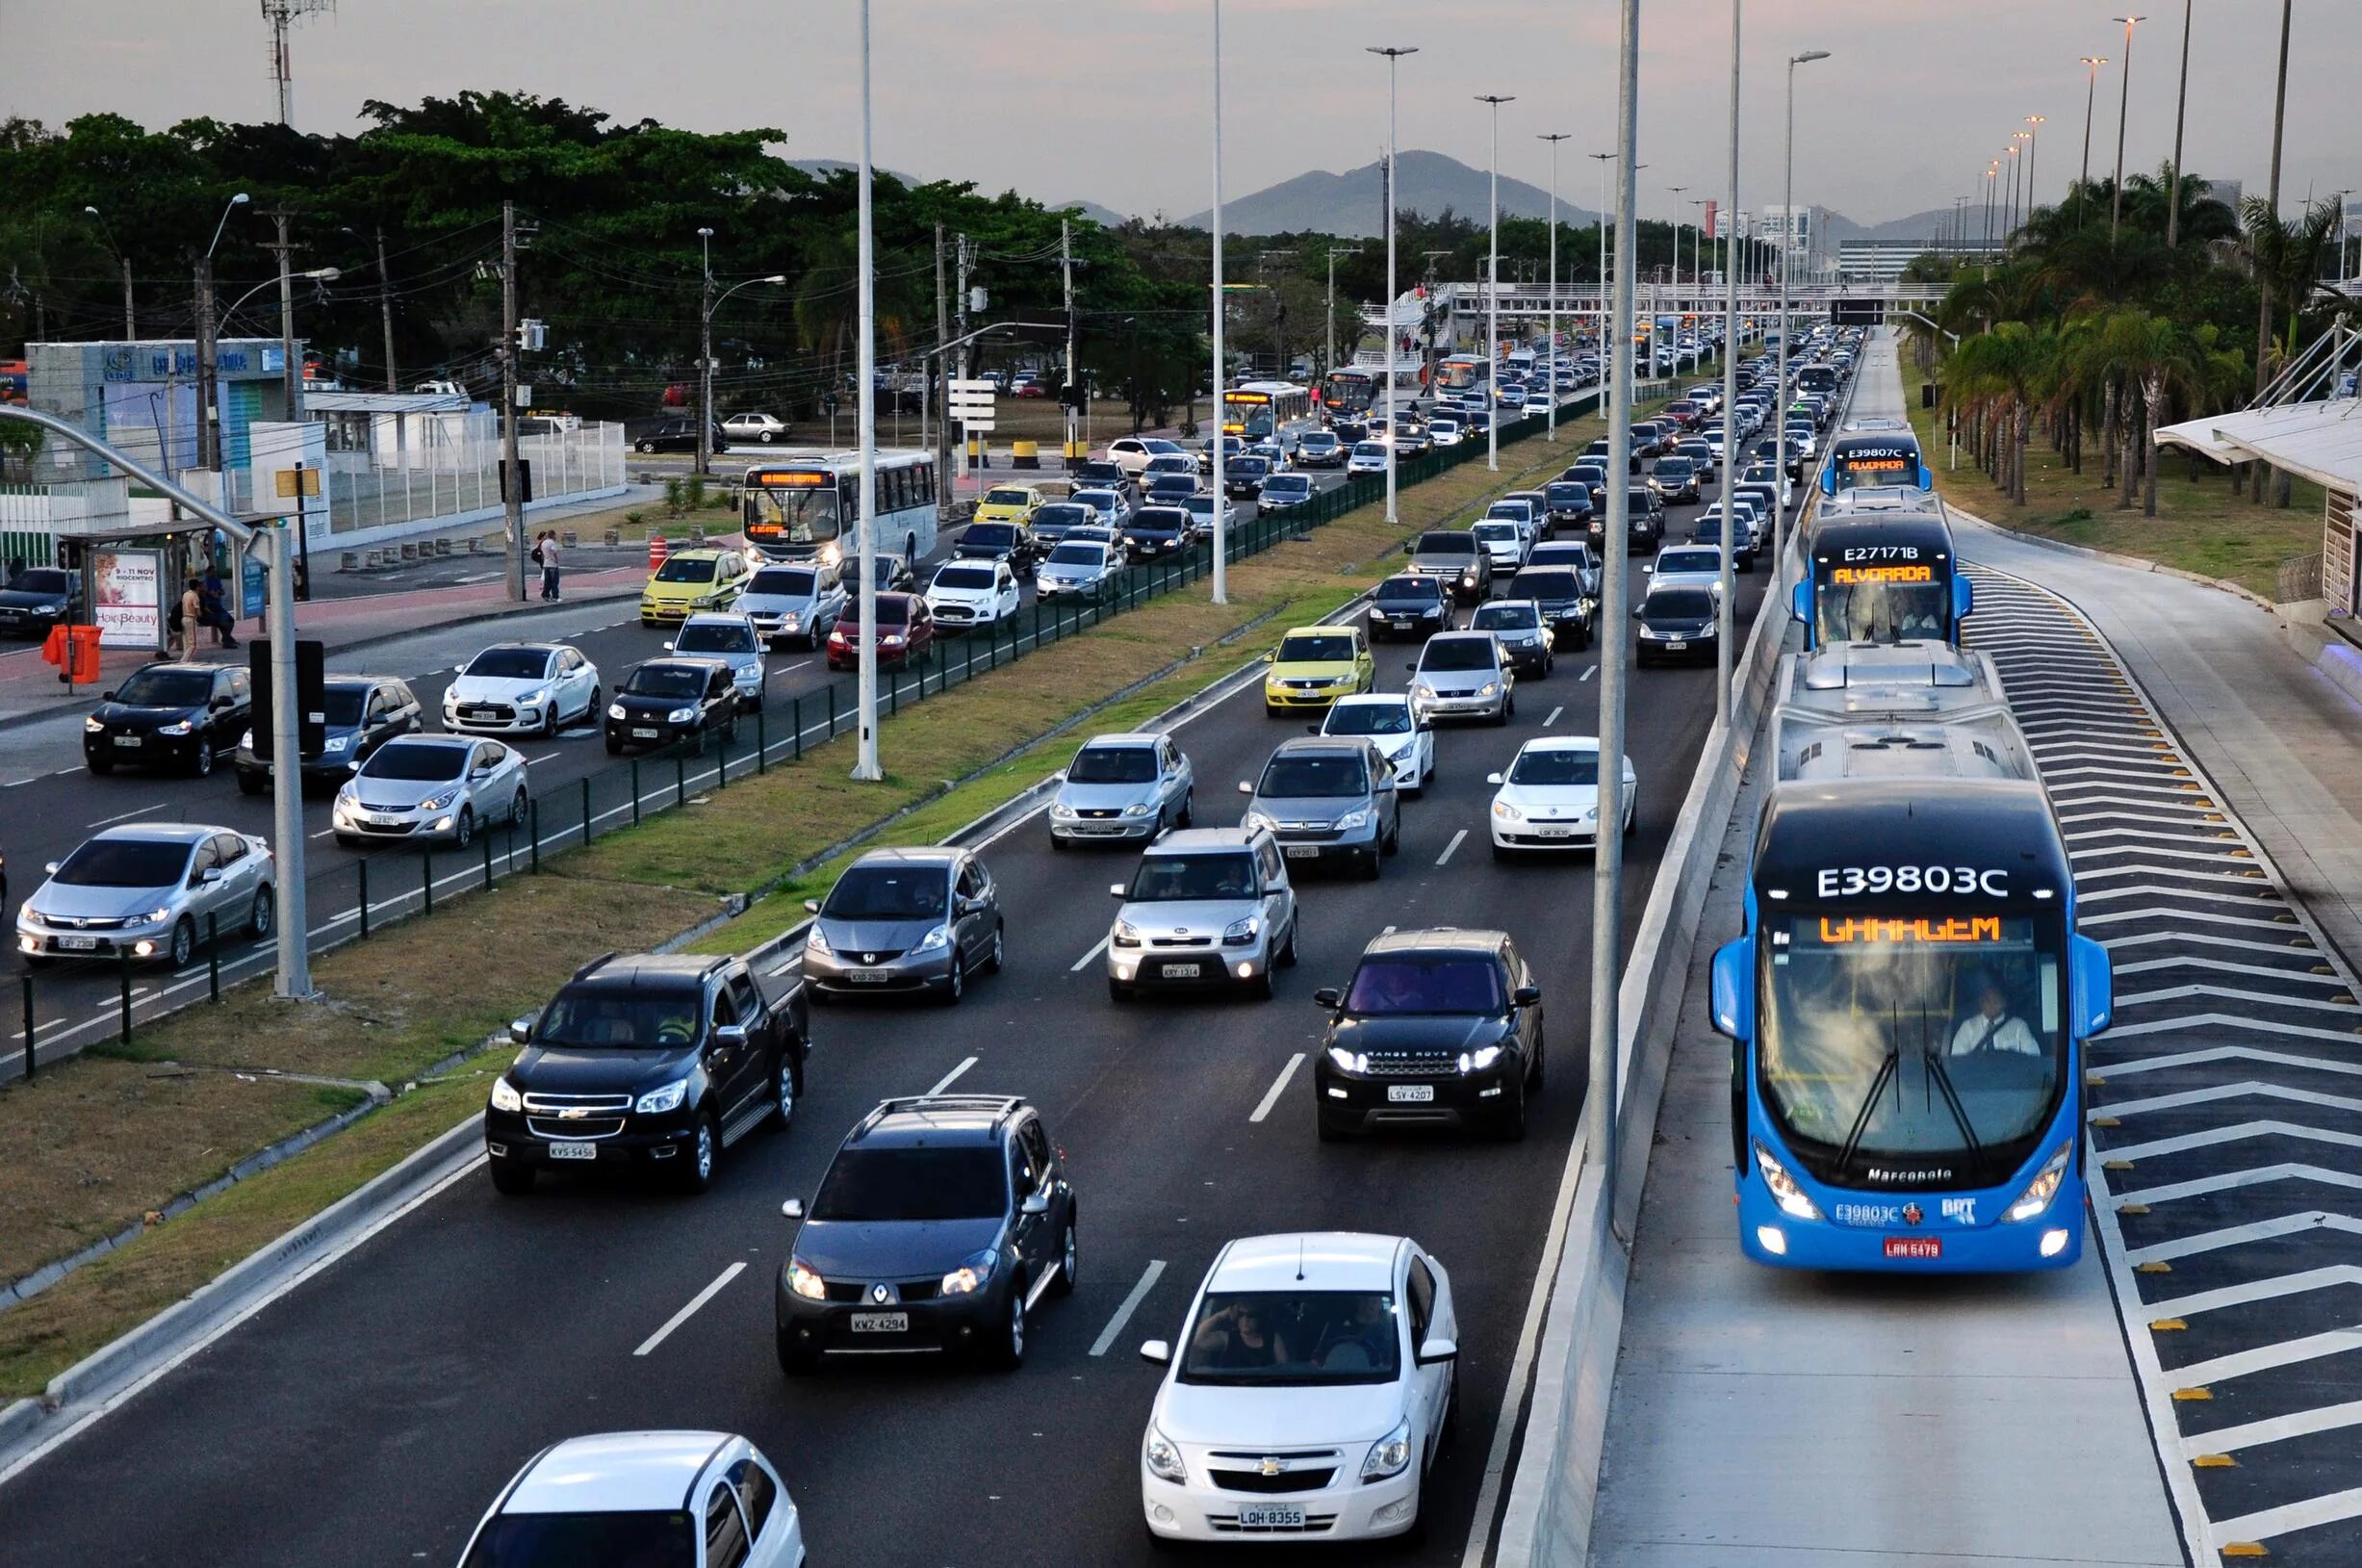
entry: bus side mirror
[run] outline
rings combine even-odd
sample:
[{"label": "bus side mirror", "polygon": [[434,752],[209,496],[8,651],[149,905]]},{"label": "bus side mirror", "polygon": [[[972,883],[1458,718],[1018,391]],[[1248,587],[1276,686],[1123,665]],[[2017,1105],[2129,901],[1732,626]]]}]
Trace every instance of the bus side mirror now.
[{"label": "bus side mirror", "polygon": [[1752,1038],[1755,1022],[1755,996],[1754,982],[1755,938],[1741,937],[1717,948],[1712,963],[1710,985],[1710,1010],[1713,1026],[1718,1032],[1743,1043]]},{"label": "bus side mirror", "polygon": [[2077,935],[2070,938],[2069,962],[2069,982],[2073,1000],[2075,1036],[2079,1039],[2089,1039],[2105,1031],[2112,1021],[2113,998],[2113,964],[2107,948],[2096,940]]},{"label": "bus side mirror", "polygon": [[[1792,619],[1800,623],[1810,621],[1810,584],[1808,579],[1797,582],[1791,588],[1790,610]],[[1964,579],[1955,578],[1956,583]]]},{"label": "bus side mirror", "polygon": [[1919,464],[1918,478],[1918,488],[1924,492],[1934,491],[1936,482],[1935,472],[1923,461]]},{"label": "bus side mirror", "polygon": [[1956,575],[1952,579],[1952,604],[1953,617],[1956,623],[1969,617],[1973,611],[1974,599],[1972,582],[1964,575]]}]

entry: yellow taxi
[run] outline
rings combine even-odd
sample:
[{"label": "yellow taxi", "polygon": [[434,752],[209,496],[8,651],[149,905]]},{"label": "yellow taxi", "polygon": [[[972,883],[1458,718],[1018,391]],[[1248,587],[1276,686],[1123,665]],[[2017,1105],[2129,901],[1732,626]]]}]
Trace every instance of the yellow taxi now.
[{"label": "yellow taxi", "polygon": [[1369,692],[1375,688],[1374,662],[1362,627],[1356,626],[1312,626],[1290,630],[1265,658],[1270,667],[1264,681],[1264,701],[1268,716],[1281,716],[1293,712],[1324,710],[1339,697]]},{"label": "yellow taxi", "polygon": [[985,494],[975,508],[972,522],[1028,525],[1037,510],[1044,503],[1045,498],[1038,488],[1031,486],[1002,485],[993,487]]},{"label": "yellow taxi", "polygon": [[656,569],[644,588],[638,608],[643,626],[678,624],[691,614],[727,609],[737,603],[753,573],[743,553],[725,549],[691,549],[672,553]]}]

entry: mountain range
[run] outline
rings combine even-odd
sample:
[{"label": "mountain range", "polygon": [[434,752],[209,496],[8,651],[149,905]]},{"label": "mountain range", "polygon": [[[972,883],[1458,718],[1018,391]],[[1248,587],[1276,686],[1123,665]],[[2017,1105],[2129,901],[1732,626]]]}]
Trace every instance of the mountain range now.
[{"label": "mountain range", "polygon": [[[1224,202],[1223,225],[1226,232],[1244,234],[1312,232],[1361,239],[1383,234],[1384,203],[1379,161],[1342,173],[1315,170]],[[1441,153],[1405,149],[1397,155],[1398,210],[1434,218],[1447,211],[1482,219],[1489,210],[1490,181],[1487,173]],[[1551,196],[1545,189],[1505,176],[1500,182],[1501,211],[1507,216],[1546,219]],[[1567,200],[1562,193],[1557,208],[1563,222],[1581,227],[1595,222],[1595,214]],[[1185,226],[1208,227],[1210,210],[1184,218]]]}]

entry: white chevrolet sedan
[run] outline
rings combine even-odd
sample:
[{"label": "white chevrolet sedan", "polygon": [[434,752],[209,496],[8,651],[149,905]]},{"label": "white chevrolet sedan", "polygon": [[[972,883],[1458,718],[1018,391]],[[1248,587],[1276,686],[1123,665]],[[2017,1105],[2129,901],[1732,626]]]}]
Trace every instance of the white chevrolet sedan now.
[{"label": "white chevrolet sedan", "polygon": [[1401,1535],[1419,1521],[1425,1477],[1446,1433],[1456,1397],[1457,1328],[1449,1278],[1439,1262],[1410,1240],[1357,1233],[1319,1232],[1239,1239],[1225,1246],[1192,1301],[1179,1346],[1153,1340],[1141,1347],[1143,1358],[1169,1369],[1156,1396],[1142,1444],[1141,1469],[1144,1522],[1151,1537],[1210,1542],[1248,1539],[1357,1540]]},{"label": "white chevrolet sedan", "polygon": [[[1594,849],[1599,839],[1599,743],[1596,737],[1568,735],[1536,738],[1524,744],[1507,772],[1488,774],[1488,782],[1497,787],[1489,817],[1494,859],[1504,860],[1521,851]],[[1629,757],[1623,760],[1622,826],[1627,834],[1633,824],[1637,776]]]},{"label": "white chevrolet sedan", "polygon": [[545,1450],[527,1464],[487,1510],[460,1560],[463,1568],[552,1568],[601,1564],[728,1564],[742,1568],[801,1568],[807,1557],[799,1512],[770,1462],[743,1437],[716,1432],[644,1430],[572,1438]]}]

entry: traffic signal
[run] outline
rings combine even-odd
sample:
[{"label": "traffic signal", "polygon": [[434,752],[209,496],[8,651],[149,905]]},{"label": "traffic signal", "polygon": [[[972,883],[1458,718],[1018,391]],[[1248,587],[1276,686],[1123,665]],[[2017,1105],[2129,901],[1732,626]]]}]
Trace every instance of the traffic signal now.
[{"label": "traffic signal", "polygon": [[1086,411],[1088,400],[1086,389],[1082,385],[1074,383],[1065,383],[1061,386],[1058,397],[1061,406],[1080,413]]}]

